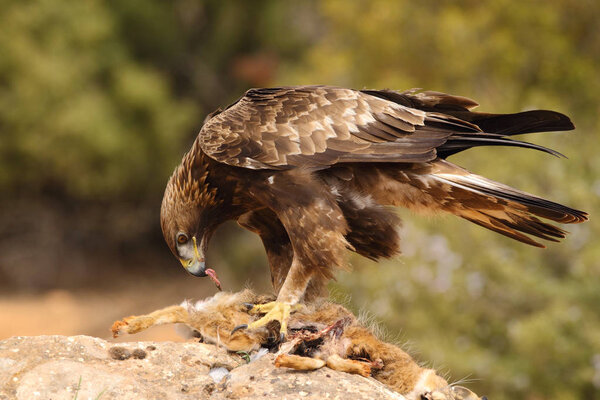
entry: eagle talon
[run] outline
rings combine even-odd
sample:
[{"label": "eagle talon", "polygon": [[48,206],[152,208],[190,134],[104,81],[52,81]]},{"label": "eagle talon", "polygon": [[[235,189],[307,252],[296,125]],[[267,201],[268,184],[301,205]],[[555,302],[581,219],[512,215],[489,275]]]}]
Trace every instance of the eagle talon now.
[{"label": "eagle talon", "polygon": [[250,303],[243,303],[242,305],[248,310],[246,311],[251,311],[255,306],[254,304]]},{"label": "eagle talon", "polygon": [[248,328],[248,325],[246,324],[242,324],[235,327],[234,327],[230,334],[231,336],[236,332],[240,330],[243,330]]},{"label": "eagle talon", "polygon": [[253,322],[247,326],[247,329],[255,329],[266,326],[271,321],[278,321],[280,324],[280,338],[282,342],[284,341],[287,331],[288,322],[290,313],[301,309],[303,306],[299,304],[292,304],[285,302],[274,301],[269,303],[261,304],[253,304],[251,308],[246,304],[244,304],[248,309],[251,314],[259,314],[266,313],[263,317]]}]

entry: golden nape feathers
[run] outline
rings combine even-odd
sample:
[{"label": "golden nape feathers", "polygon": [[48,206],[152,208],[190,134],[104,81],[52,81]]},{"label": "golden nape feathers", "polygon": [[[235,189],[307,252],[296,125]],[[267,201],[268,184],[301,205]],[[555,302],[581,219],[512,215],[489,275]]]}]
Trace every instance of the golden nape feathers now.
[{"label": "golden nape feathers", "polygon": [[263,304],[273,299],[268,296],[257,296],[248,289],[238,293],[221,292],[212,297],[194,303],[187,301],[178,306],[170,306],[146,315],[128,317],[114,323],[112,327],[113,336],[136,333],[156,325],[181,323],[189,328],[191,335],[207,343],[215,344],[233,352],[253,352],[265,347],[276,353],[274,362],[276,366],[300,370],[313,370],[326,366],[332,369],[365,376],[371,376],[409,399],[450,400],[475,400],[480,398],[464,387],[451,385],[433,370],[420,367],[407,353],[397,346],[380,340],[368,329],[362,325],[352,313],[340,305],[321,299],[307,305],[290,316],[285,342],[279,342],[279,327],[272,324],[260,329],[233,331],[236,326],[248,324],[257,319],[260,315],[251,315],[244,304]]}]

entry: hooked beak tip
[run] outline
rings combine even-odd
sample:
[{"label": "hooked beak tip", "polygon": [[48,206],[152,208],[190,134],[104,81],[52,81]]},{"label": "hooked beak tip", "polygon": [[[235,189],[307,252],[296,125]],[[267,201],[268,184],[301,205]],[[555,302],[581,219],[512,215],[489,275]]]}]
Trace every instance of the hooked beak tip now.
[{"label": "hooked beak tip", "polygon": [[191,274],[198,277],[203,277],[207,276],[206,271],[206,266],[203,255],[200,252],[198,248],[198,244],[195,236],[192,236],[194,256],[190,259],[179,259],[184,268]]},{"label": "hooked beak tip", "polygon": [[186,271],[192,275],[199,277],[203,277],[207,276],[206,271],[205,273],[206,267],[205,262],[195,258],[190,260],[180,260]]}]

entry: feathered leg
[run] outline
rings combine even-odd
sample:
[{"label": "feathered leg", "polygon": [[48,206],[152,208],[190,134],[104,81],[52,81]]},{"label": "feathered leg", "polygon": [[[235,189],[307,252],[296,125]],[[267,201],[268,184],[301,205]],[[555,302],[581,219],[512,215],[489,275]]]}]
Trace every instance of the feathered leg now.
[{"label": "feathered leg", "polygon": [[316,289],[322,288],[333,276],[334,268],[345,268],[345,250],[349,245],[344,236],[347,232],[347,226],[342,211],[322,180],[314,177],[310,172],[301,169],[276,173],[260,186],[251,191],[259,202],[263,204],[275,214],[286,232],[293,250],[293,258],[288,272],[278,294],[276,303],[254,308],[258,312],[268,311],[264,317],[250,325],[249,328],[260,327],[273,320],[278,320],[281,324],[281,333],[285,333],[290,312],[294,309],[296,304],[304,298],[310,283]]},{"label": "feathered leg", "polygon": [[[291,267],[294,254],[291,242],[285,229],[274,212],[269,209],[264,208],[259,210],[251,211],[242,215],[238,220],[239,225],[259,235],[265,248],[269,264],[271,275],[271,280],[275,293],[279,293]],[[323,280],[317,279],[311,279],[307,287],[304,298],[307,301],[317,298],[327,296],[326,284]]]},{"label": "feathered leg", "polygon": [[277,294],[280,290],[291,266],[293,255],[293,249],[287,233],[285,229],[274,212],[266,208],[258,210],[251,211],[242,215],[238,220],[238,224],[246,229],[259,235],[265,248],[270,269],[272,285]]}]

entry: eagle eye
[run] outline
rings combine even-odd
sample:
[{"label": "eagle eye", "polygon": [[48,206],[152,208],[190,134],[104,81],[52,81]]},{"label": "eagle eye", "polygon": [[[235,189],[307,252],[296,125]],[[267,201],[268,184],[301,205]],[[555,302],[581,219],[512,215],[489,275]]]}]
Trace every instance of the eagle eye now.
[{"label": "eagle eye", "polygon": [[188,242],[189,240],[189,236],[184,233],[178,233],[176,239],[178,244],[182,245]]}]

